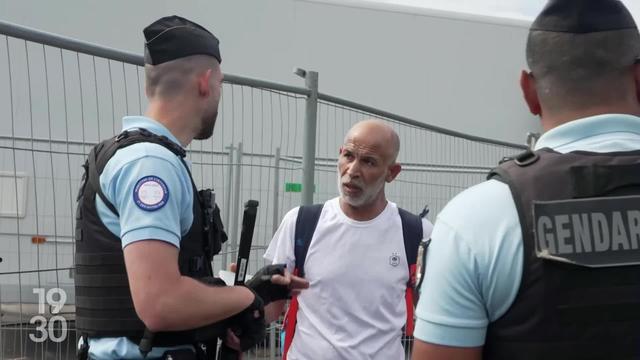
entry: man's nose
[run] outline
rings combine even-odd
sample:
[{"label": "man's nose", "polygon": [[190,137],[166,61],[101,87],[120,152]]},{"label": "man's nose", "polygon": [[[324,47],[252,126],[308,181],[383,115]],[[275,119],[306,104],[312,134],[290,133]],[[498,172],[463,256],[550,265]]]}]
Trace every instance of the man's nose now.
[{"label": "man's nose", "polygon": [[355,160],[348,165],[347,170],[347,174],[351,177],[355,177],[359,176],[360,170],[360,165],[359,161]]}]

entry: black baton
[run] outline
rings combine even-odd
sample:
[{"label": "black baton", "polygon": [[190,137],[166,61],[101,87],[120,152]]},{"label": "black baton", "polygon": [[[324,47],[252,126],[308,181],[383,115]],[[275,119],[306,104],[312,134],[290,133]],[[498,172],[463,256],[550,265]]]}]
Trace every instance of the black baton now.
[{"label": "black baton", "polygon": [[[252,240],[257,214],[258,201],[254,200],[250,200],[245,203],[241,232],[237,258],[234,285],[244,285],[251,248]],[[237,351],[228,347],[222,342],[218,356],[218,360],[238,360],[241,354]]]}]

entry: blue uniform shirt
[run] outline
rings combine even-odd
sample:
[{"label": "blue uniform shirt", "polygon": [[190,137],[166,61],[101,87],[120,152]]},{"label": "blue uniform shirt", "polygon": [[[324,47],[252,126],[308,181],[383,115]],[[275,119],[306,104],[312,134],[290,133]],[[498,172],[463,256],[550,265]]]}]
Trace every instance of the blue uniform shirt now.
[{"label": "blue uniform shirt", "polygon": [[[434,344],[461,347],[483,346],[488,325],[502,316],[512,304],[518,291],[522,275],[523,244],[518,214],[508,186],[496,180],[490,180],[465,190],[448,203],[437,218],[427,255],[425,275],[416,312],[417,320],[414,336],[423,341]],[[579,150],[597,152],[631,151],[640,149],[640,118],[628,115],[607,114],[576,120],[557,127],[545,133],[536,144],[536,149],[547,147],[563,153]]]},{"label": "blue uniform shirt", "polygon": [[[118,150],[106,165],[100,177],[100,186],[106,197],[118,211],[119,217],[112,213],[98,196],[96,199],[96,206],[100,219],[113,234],[121,238],[123,248],[136,241],[152,239],[165,241],[179,248],[181,237],[187,233],[193,222],[193,193],[191,181],[187,170],[178,156],[162,146],[154,143],[139,143]],[[138,345],[124,338],[102,338],[89,340],[89,354],[91,359],[142,359],[138,349]],[[131,116],[123,118],[123,131],[139,128],[144,128],[158,135],[163,135],[175,143],[180,144],[173,134],[161,124],[149,118],[141,116]],[[147,358],[159,357],[166,349],[154,348]]]}]

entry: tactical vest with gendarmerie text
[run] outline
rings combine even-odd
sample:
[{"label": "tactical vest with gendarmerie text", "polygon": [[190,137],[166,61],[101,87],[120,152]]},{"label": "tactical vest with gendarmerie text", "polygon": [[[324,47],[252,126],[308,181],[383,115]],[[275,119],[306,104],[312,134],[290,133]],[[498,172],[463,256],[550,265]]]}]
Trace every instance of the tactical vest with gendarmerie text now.
[{"label": "tactical vest with gendarmerie text", "polygon": [[510,309],[500,318],[489,325],[484,350],[484,359],[640,359],[640,151],[601,153],[578,151],[561,154],[546,148],[534,152],[528,151],[505,161],[489,174],[489,179],[496,179],[509,185],[518,213],[523,237],[523,271],[520,288]]}]

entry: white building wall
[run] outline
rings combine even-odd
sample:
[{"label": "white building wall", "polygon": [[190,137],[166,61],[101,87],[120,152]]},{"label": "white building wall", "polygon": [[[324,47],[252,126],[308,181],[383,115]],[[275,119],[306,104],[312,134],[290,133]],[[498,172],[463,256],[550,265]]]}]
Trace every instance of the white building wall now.
[{"label": "white building wall", "polygon": [[320,91],[393,112],[428,123],[471,134],[508,141],[522,143],[526,132],[539,130],[537,121],[527,113],[518,88],[519,71],[524,67],[524,48],[527,32],[526,23],[397,6],[374,4],[356,0],[340,1],[275,0],[161,1],[157,0],[113,1],[78,0],[45,1],[41,0],[0,0],[0,19],[124,50],[141,53],[143,40],[141,29],[162,15],[177,14],[190,18],[212,30],[222,40],[223,71],[230,73],[297,85],[302,82],[290,72],[296,66],[320,71]]}]

